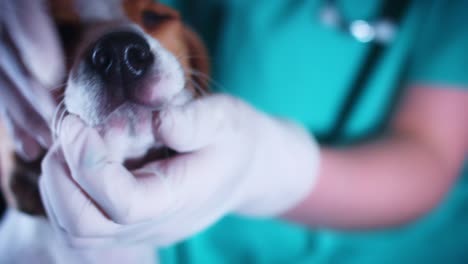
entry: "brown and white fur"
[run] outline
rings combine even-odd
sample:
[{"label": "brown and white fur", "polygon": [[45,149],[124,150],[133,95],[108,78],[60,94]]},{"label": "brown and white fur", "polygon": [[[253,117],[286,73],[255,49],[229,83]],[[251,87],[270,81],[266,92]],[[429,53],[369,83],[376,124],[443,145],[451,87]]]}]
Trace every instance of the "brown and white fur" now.
[{"label": "brown and white fur", "polygon": [[[113,159],[131,166],[142,162],[162,147],[154,138],[151,131],[151,116],[160,109],[182,104],[205,93],[207,86],[208,63],[205,50],[198,37],[183,24],[177,12],[163,5],[150,0],[109,0],[103,1],[81,0],[49,0],[49,7],[61,35],[67,62],[68,75],[65,87],[54,91],[59,106],[50,128],[54,133],[58,131],[64,116],[69,113],[77,115],[89,125],[97,128],[106,141]],[[38,193],[37,182],[40,172],[40,160],[29,163],[15,157],[11,142],[0,126],[0,165],[3,191],[7,196],[9,205],[20,210],[9,210],[0,226],[0,263],[95,263],[99,262],[120,263],[154,263],[157,255],[153,245],[139,245],[122,248],[87,251],[72,249],[56,238],[44,214]],[[30,216],[21,212],[40,216]]]}]

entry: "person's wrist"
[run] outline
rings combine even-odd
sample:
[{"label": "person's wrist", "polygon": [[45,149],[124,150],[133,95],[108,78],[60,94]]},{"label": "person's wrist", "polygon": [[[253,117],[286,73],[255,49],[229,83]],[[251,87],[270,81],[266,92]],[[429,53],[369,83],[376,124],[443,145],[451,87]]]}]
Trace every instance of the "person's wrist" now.
[{"label": "person's wrist", "polygon": [[307,197],[313,190],[319,174],[320,158],[320,149],[315,139],[306,129],[299,125],[289,121],[267,117],[266,122],[262,129],[263,132],[270,131],[270,133],[261,133],[262,137],[257,140],[262,143],[256,145],[257,149],[253,150],[254,156],[253,168],[247,177],[256,181],[250,181],[246,187],[249,191],[249,195],[239,207],[237,213],[250,216],[275,216],[280,215],[297,205]]}]

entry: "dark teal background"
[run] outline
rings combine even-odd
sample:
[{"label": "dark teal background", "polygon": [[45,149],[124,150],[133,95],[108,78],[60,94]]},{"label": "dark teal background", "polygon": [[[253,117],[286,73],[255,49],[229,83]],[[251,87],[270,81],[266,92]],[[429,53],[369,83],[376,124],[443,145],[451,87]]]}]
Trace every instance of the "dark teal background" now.
[{"label": "dark teal background", "polygon": [[[348,35],[325,27],[318,20],[317,13],[324,2],[317,0],[293,0],[289,1],[271,0],[167,0],[179,9],[190,24],[203,36],[209,47],[212,60],[213,78],[221,86],[216,89],[241,97],[267,113],[299,121],[313,133],[324,133],[330,129],[358,70],[364,62],[364,55],[370,44],[359,43]],[[159,251],[162,263],[365,263],[468,263],[468,229],[467,177],[460,177],[459,181],[440,206],[421,219],[407,225],[385,230],[366,232],[341,232],[319,229],[311,229],[275,220],[256,220],[229,215],[209,229],[179,244]],[[468,1],[419,0],[411,3],[405,13],[395,42],[387,48],[371,75],[362,100],[357,102],[345,135],[350,138],[366,133],[381,120],[388,108],[389,100],[397,88],[402,69],[406,69],[404,87],[417,83],[443,84],[440,87],[468,87]],[[350,19],[376,19],[375,15],[383,1],[364,0],[360,1],[342,0],[337,3],[343,15]]]}]

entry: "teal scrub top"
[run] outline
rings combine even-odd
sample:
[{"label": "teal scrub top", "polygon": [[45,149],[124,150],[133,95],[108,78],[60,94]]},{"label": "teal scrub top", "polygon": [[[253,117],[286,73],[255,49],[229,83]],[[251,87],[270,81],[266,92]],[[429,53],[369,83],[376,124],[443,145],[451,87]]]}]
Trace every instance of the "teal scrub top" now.
[{"label": "teal scrub top", "polygon": [[[267,0],[166,0],[165,2],[180,10],[186,20],[204,39],[209,49],[216,90],[240,97],[265,112],[300,122],[314,134],[326,133],[331,128],[355,78],[365,61],[365,55],[371,44],[358,42],[348,34],[324,26],[317,16],[325,0],[293,0],[289,1]],[[309,228],[275,219],[251,219],[233,215],[227,216],[208,229],[178,244],[158,250],[161,263],[360,263],[468,263],[468,176],[460,178],[458,183],[438,207],[417,221],[388,229],[363,232],[349,232]],[[363,96],[356,103],[345,129],[345,138],[356,138],[375,128],[396,103],[390,101],[399,89],[415,83],[444,84],[439,87],[468,87],[468,15],[468,1],[420,0],[408,4],[401,19],[395,40],[385,48],[374,68],[368,76]],[[376,0],[339,0],[335,3],[346,20],[362,19],[374,20],[384,1]]]}]

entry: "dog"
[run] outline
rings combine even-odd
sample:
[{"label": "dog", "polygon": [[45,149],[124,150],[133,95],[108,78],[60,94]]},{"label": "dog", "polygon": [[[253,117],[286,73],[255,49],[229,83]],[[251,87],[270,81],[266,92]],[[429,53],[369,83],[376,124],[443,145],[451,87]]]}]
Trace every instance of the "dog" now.
[{"label": "dog", "polygon": [[[48,7],[57,27],[66,57],[67,72],[66,85],[53,91],[58,107],[51,126],[53,133],[59,131],[64,115],[71,114],[79,116],[85,123],[98,129],[107,144],[112,159],[123,163],[130,169],[149,159],[157,158],[161,154],[170,152],[155,140],[150,129],[153,113],[165,108],[183,104],[207,93],[209,68],[207,53],[199,37],[184,24],[176,11],[162,4],[149,0],[110,0],[106,1],[64,0],[49,0]],[[155,248],[149,244],[123,248],[87,251],[69,248],[54,236],[54,232],[48,222],[40,199],[37,182],[40,174],[40,159],[32,162],[24,161],[14,154],[12,143],[0,125],[0,166],[4,191],[9,205],[20,210],[9,210],[0,228],[0,263],[95,263],[104,261],[112,263],[154,263],[156,256]]]}]

